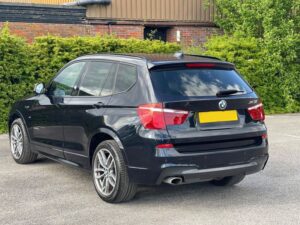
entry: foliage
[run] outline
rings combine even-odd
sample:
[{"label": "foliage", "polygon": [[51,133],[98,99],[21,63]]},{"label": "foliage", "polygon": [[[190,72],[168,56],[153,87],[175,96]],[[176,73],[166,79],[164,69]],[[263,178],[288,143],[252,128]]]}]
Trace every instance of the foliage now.
[{"label": "foliage", "polygon": [[296,26],[299,32],[299,14],[300,0],[216,0],[217,14],[216,23],[227,33],[231,34],[237,32],[237,31],[251,37],[263,38],[275,32],[277,35],[281,36],[288,30],[285,28]]},{"label": "foliage", "polygon": [[103,53],[174,53],[181,48],[176,44],[166,43],[159,41],[128,39],[118,39],[112,36],[80,37],[65,38],[52,36],[40,37],[36,39],[34,43],[30,44],[26,43],[23,39],[10,34],[6,25],[0,33],[0,133],[7,131],[7,119],[9,110],[12,104],[18,99],[30,93],[35,83],[44,82],[48,82],[58,71],[63,65],[79,56],[88,54]]},{"label": "foliage", "polygon": [[299,65],[300,49],[300,37],[299,33],[300,11],[300,0],[216,0],[218,14],[216,22],[226,33],[222,36],[213,36],[204,46],[194,47],[187,50],[191,52],[201,52],[204,54],[213,55],[234,63],[251,85],[255,86],[257,91],[263,100],[268,113],[295,112],[300,111],[300,69]]},{"label": "foliage", "polygon": [[32,82],[31,75],[31,70],[32,68],[29,59],[30,51],[27,45],[23,39],[10,35],[9,31],[6,25],[2,30],[0,34],[0,133],[6,131],[7,118],[9,109],[13,102],[18,99],[24,96],[28,91],[28,84]]},{"label": "foliage", "polygon": [[[216,56],[224,60],[234,63],[238,70],[255,89],[263,100],[267,112],[271,113],[292,112],[299,111],[298,96],[293,95],[299,91],[300,86],[296,79],[300,79],[299,74],[297,71],[295,64],[287,65],[281,69],[283,65],[279,59],[276,64],[274,57],[257,38],[251,37],[229,36],[225,35],[223,36],[215,37],[207,42],[205,54]],[[286,68],[290,68],[286,76],[285,72]]]}]

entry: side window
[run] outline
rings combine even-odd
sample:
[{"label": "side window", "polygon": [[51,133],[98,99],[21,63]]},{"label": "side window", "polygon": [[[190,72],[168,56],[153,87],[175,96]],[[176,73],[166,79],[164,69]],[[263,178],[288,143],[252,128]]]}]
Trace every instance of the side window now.
[{"label": "side window", "polygon": [[68,96],[72,95],[72,92],[75,85],[79,79],[80,77],[81,72],[85,64],[85,62],[77,62],[79,63],[74,63],[64,69],[52,82],[48,91],[48,94],[52,96]]},{"label": "side window", "polygon": [[80,86],[79,91],[79,96],[100,96],[100,94],[105,84],[109,77],[109,75],[112,65],[112,63],[96,61],[94,61],[89,63],[88,68]]},{"label": "side window", "polygon": [[127,90],[136,82],[137,76],[137,70],[135,66],[120,64],[118,69],[116,81],[114,93],[117,93],[122,92]]}]

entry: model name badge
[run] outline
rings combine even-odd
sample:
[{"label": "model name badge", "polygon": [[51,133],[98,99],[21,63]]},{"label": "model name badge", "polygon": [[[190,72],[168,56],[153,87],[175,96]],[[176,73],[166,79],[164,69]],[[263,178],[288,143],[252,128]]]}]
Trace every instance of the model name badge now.
[{"label": "model name badge", "polygon": [[248,104],[250,104],[248,105],[255,104],[259,101],[257,100],[252,100],[251,101],[250,100]]}]

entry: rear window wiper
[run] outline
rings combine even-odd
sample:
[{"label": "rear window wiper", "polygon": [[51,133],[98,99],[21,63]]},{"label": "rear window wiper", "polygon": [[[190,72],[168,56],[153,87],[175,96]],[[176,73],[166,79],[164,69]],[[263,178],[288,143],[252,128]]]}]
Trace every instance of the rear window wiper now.
[{"label": "rear window wiper", "polygon": [[228,89],[230,90],[221,90],[216,93],[217,98],[218,97],[230,95],[238,93],[245,93],[245,91],[238,90],[232,89]]}]

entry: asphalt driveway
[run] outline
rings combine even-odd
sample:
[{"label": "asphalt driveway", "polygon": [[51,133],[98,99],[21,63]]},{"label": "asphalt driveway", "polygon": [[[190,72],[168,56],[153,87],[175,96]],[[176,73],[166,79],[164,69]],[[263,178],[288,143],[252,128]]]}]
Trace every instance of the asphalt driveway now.
[{"label": "asphalt driveway", "polygon": [[10,155],[8,139],[7,135],[0,135],[0,224],[37,224],[41,225],[52,224],[96,224],[103,225],[124,224],[128,225],[143,224],[158,224],[183,225],[194,224],[235,225],[250,224],[257,225],[265,224],[292,225],[300,224],[300,114],[270,116],[266,119],[269,130],[270,152],[270,160],[264,172],[249,176],[238,186],[227,188],[215,187],[207,183],[202,183],[175,187],[165,186],[153,188],[142,187],[132,202],[115,205],[105,203],[97,196],[92,183],[91,175],[85,171],[56,163],[46,159],[41,159],[32,165],[19,165],[14,162]]}]

